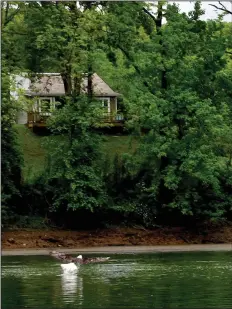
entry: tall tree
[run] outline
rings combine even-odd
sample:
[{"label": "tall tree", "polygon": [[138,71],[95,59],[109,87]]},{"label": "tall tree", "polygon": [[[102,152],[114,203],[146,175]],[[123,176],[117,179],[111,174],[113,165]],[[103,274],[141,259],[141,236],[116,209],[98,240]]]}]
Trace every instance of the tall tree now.
[{"label": "tall tree", "polygon": [[2,66],[1,91],[2,95],[1,108],[1,149],[2,157],[1,168],[3,177],[1,182],[2,202],[2,225],[7,224],[14,211],[17,211],[20,207],[20,203],[19,201],[21,184],[22,178],[21,179],[22,158],[17,141],[17,135],[14,127],[17,110],[17,104],[13,99],[11,95],[12,86],[12,79],[9,73],[16,73],[22,63],[17,56],[16,50],[13,45],[20,46],[15,35],[14,21],[16,24],[21,22],[20,15],[22,9],[23,11],[24,4],[19,3],[14,5],[10,2],[1,2],[2,10],[2,47],[1,62]]},{"label": "tall tree", "polygon": [[[101,155],[99,148],[100,138],[92,132],[92,125],[98,121],[98,116],[101,112],[97,102],[93,102],[92,76],[93,72],[93,58],[92,53],[95,48],[97,41],[102,34],[98,29],[101,25],[100,17],[94,6],[90,5],[78,7],[75,2],[59,2],[46,4],[41,2],[42,6],[35,3],[30,4],[25,15],[25,23],[29,29],[34,28],[33,34],[29,34],[28,43],[31,49],[35,51],[39,72],[48,71],[55,71],[60,73],[62,77],[66,94],[64,107],[56,111],[51,118],[49,126],[53,133],[58,133],[64,136],[65,141],[58,145],[50,143],[52,160],[48,168],[47,183],[51,188],[52,194],[51,202],[53,210],[66,209],[76,210],[82,208],[93,211],[105,202],[104,188],[99,170],[96,162]],[[82,94],[83,82],[87,78],[87,97]],[[37,69],[31,65],[32,70]]]},{"label": "tall tree", "polygon": [[[137,42],[134,38],[128,47],[122,37],[122,42],[127,50],[123,53],[131,65],[135,68],[134,59],[127,57],[129,52],[137,51],[136,65],[140,68],[136,70],[144,82],[149,75],[151,81],[164,81],[159,84],[153,82],[153,91],[148,87],[144,88],[144,92],[133,103],[132,125],[149,129],[149,134],[145,135],[138,154],[138,159],[141,163],[138,181],[141,188],[139,202],[143,198],[142,204],[150,203],[150,207],[158,207],[161,211],[174,208],[183,214],[206,217],[219,217],[228,210],[231,200],[227,195],[227,189],[231,187],[230,180],[225,180],[224,175],[228,175],[227,179],[231,179],[230,152],[225,146],[227,137],[219,152],[218,142],[226,132],[230,136],[231,127],[230,123],[231,115],[229,103],[230,97],[229,91],[220,89],[219,82],[226,67],[225,56],[228,44],[228,38],[222,34],[225,25],[219,21],[213,21],[205,22],[199,19],[203,13],[199,2],[195,2],[194,10],[188,15],[179,13],[177,5],[168,5],[165,14],[168,23],[162,26],[160,19],[162,15],[162,3],[158,8],[157,17],[151,16],[155,23],[156,29],[138,52]],[[136,19],[133,18],[134,23],[128,18],[125,23],[131,22],[130,29],[131,33],[136,30]],[[142,67],[144,59],[141,50],[146,50],[149,45],[150,50],[145,61],[146,66]],[[228,73],[225,77],[228,85],[231,79]],[[157,80],[160,72],[162,77]],[[136,8],[143,11],[142,7]]]}]

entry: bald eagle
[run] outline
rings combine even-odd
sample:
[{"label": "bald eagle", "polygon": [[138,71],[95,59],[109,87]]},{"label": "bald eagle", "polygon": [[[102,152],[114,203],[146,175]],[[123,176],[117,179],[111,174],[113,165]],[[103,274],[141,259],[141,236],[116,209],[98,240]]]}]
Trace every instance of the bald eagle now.
[{"label": "bald eagle", "polygon": [[53,257],[64,262],[77,264],[81,264],[98,263],[107,261],[111,258],[109,257],[102,257],[88,258],[81,256],[83,255],[78,255],[77,257],[73,257],[64,253],[59,252],[55,251],[51,251],[53,252],[48,253]]}]

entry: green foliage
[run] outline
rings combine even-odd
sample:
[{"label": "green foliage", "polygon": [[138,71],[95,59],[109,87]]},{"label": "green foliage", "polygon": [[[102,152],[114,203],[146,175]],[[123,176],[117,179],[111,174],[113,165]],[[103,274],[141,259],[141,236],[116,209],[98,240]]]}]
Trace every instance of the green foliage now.
[{"label": "green foliage", "polygon": [[[144,171],[146,180],[144,184],[145,191],[144,202],[147,206],[152,199],[153,207],[158,209],[161,213],[167,209],[177,209],[181,214],[203,219],[210,218],[215,219],[225,215],[231,204],[231,197],[228,193],[232,186],[225,184],[225,174],[231,175],[230,149],[231,123],[230,125],[231,113],[230,108],[227,104],[229,97],[218,86],[218,77],[224,69],[226,64],[223,58],[226,49],[225,38],[221,36],[219,30],[223,26],[214,22],[208,22],[196,32],[195,24],[190,22],[186,16],[175,13],[170,5],[169,9],[173,11],[163,33],[163,43],[169,47],[165,56],[167,77],[170,85],[161,96],[144,95],[143,104],[137,106],[139,113],[131,121],[133,126],[140,126],[149,129],[149,133],[144,138],[138,154],[141,163],[140,172]],[[226,80],[230,83],[230,75],[224,75]],[[222,141],[219,147],[218,140]],[[191,50],[187,48],[191,46]]]},{"label": "green foliage", "polygon": [[[147,38],[143,37],[143,47],[138,46],[138,40],[133,39],[131,44],[127,47],[127,40],[120,39],[117,33],[116,40],[118,47],[139,75],[139,85],[137,89],[133,88],[134,96],[127,92],[130,97],[128,125],[138,131],[145,128],[149,133],[144,136],[136,156],[129,160],[134,167],[133,175],[121,176],[119,167],[115,168],[113,175],[109,182],[114,189],[110,194],[117,197],[115,203],[126,198],[129,204],[133,200],[142,213],[150,213],[147,218],[164,215],[169,216],[171,212],[180,217],[192,216],[196,219],[216,219],[227,215],[231,204],[231,186],[226,179],[231,178],[231,120],[230,90],[231,77],[227,68],[229,63],[225,61],[225,54],[228,47],[230,34],[225,35],[224,24],[219,21],[204,22],[199,19],[203,12],[198,1],[193,11],[189,15],[179,14],[177,5],[168,5],[166,12],[167,24],[163,26],[159,34],[154,31]],[[135,31],[136,23],[128,19],[124,23],[125,31]],[[122,14],[126,14],[126,5],[122,4],[115,6],[116,13],[121,9]],[[115,16],[113,25],[124,22]],[[159,81],[165,72],[166,86]],[[117,32],[123,32],[121,24]],[[110,32],[113,36],[116,27]],[[135,75],[132,82],[137,81]],[[149,82],[145,76],[149,76]],[[135,58],[134,49],[137,53]]]},{"label": "green foliage", "polygon": [[64,207],[74,210],[81,208],[88,209],[92,211],[99,207],[103,206],[106,200],[103,182],[101,178],[101,171],[96,163],[101,155],[100,148],[100,137],[91,130],[91,126],[96,120],[96,111],[88,100],[80,97],[75,100],[69,100],[64,107],[55,113],[50,122],[50,128],[54,133],[58,131],[59,133],[68,135],[68,139],[52,145],[50,144],[51,151],[48,160],[48,186],[50,186],[53,193],[52,202],[52,211]]},{"label": "green foliage", "polygon": [[[171,224],[182,222],[191,217],[195,220],[216,220],[231,215],[232,195],[232,129],[231,124],[232,110],[231,106],[232,70],[231,54],[232,48],[231,23],[223,23],[221,17],[216,20],[204,21],[200,19],[203,13],[200,2],[196,1],[193,11],[188,14],[180,13],[177,5],[160,1],[152,7],[144,2],[110,2],[90,3],[80,2],[78,7],[72,2],[46,2],[5,3],[2,8],[4,70],[3,77],[2,130],[3,134],[2,149],[6,158],[3,163],[3,215],[10,216],[8,209],[10,198],[18,194],[20,187],[20,171],[21,163],[12,126],[16,110],[10,99],[8,72],[26,71],[39,72],[59,72],[66,83],[66,103],[54,113],[49,123],[53,136],[48,138],[48,153],[46,171],[32,177],[23,188],[25,202],[33,206],[24,209],[34,215],[38,213],[42,215],[52,210],[58,213],[83,210],[96,213],[110,223],[114,214],[119,214],[119,218],[151,226],[160,221]],[[127,114],[126,126],[137,136],[136,154],[123,154],[125,147],[116,143],[105,160],[102,155],[104,141],[92,129],[101,126],[102,109],[92,98],[91,92],[87,97],[79,97],[82,72],[98,72],[114,89],[122,94],[123,108]],[[42,147],[37,153],[44,155]],[[38,204],[43,205],[40,213]],[[162,24],[165,16],[167,23]],[[31,201],[30,194],[36,199]],[[117,153],[114,159],[112,154]]]},{"label": "green foliage", "polygon": [[4,225],[7,220],[11,218],[13,211],[19,207],[18,201],[20,196],[21,176],[22,157],[18,146],[16,133],[13,127],[16,111],[17,113],[17,106],[13,106],[10,94],[10,79],[3,59],[2,64],[2,86],[1,91],[2,95],[1,114],[1,152],[2,158],[1,171],[3,176],[1,183],[2,205],[2,224]]}]

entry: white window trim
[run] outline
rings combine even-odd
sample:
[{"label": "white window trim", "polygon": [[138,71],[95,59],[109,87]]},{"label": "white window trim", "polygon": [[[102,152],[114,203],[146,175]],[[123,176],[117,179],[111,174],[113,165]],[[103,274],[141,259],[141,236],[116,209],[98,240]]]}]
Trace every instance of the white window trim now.
[{"label": "white window trim", "polygon": [[55,97],[40,97],[37,102],[38,104],[38,110],[39,114],[43,115],[44,116],[49,116],[53,113],[49,112],[42,112],[41,106],[41,104],[42,106],[41,101],[46,100],[50,100],[50,109],[53,110],[55,109]]},{"label": "white window trim", "polygon": [[108,103],[108,110],[107,108],[109,114],[111,109],[110,108],[110,97],[98,97],[97,99],[101,101],[102,101],[102,107],[104,107],[104,103],[103,100],[106,101],[107,99]]},{"label": "white window trim", "polygon": [[117,97],[115,97],[115,104],[116,114],[118,110],[118,106]]}]

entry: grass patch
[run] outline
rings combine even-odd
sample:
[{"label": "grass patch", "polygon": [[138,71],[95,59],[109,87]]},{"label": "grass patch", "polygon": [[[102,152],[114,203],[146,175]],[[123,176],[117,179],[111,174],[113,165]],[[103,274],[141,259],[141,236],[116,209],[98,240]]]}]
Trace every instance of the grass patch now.
[{"label": "grass patch", "polygon": [[[43,145],[47,137],[35,134],[29,129],[23,125],[15,125],[16,129],[18,133],[20,148],[21,147],[24,159],[23,176],[24,180],[27,182],[31,180],[43,172],[45,165],[45,158],[47,151]],[[109,156],[110,160],[114,158],[115,154],[132,153],[135,151],[137,145],[137,141],[129,135],[127,136],[105,135],[103,141],[102,149],[105,154]],[[58,142],[60,140],[60,136],[51,136],[48,138],[54,139]]]},{"label": "grass patch", "polygon": [[19,140],[19,144],[21,148],[23,155],[24,160],[23,173],[23,177],[26,181],[41,173],[44,169],[45,161],[46,150],[43,148],[42,144],[44,137],[35,134],[29,129],[23,125],[16,125],[16,129],[18,133]]}]

